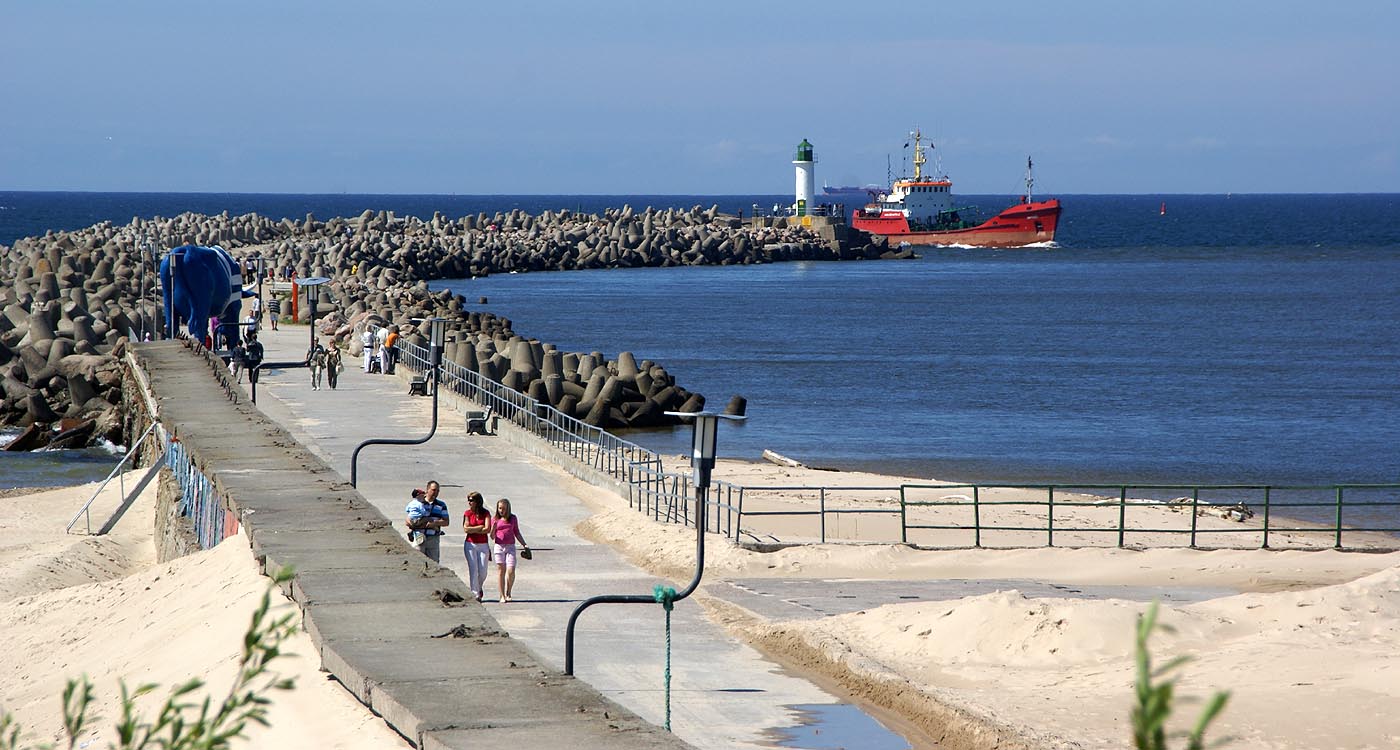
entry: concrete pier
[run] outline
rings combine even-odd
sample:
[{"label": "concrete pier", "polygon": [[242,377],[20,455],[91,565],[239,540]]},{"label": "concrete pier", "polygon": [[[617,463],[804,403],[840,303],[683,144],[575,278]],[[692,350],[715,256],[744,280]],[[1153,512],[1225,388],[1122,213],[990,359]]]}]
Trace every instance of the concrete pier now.
[{"label": "concrete pier", "polygon": [[[179,424],[181,439],[214,470],[243,516],[256,551],[275,564],[295,564],[299,572],[293,595],[307,610],[308,628],[321,644],[326,669],[407,737],[422,736],[426,747],[455,747],[490,740],[478,733],[483,721],[508,742],[540,740],[548,747],[564,735],[583,746],[771,747],[771,729],[794,726],[803,719],[791,706],[841,702],[805,680],[792,676],[706,618],[698,603],[681,602],[673,613],[672,736],[656,728],[665,720],[662,677],[666,664],[663,611],[656,605],[610,605],[591,608],[578,623],[576,680],[562,676],[564,627],[572,608],[589,596],[605,593],[645,594],[664,581],[635,568],[613,549],[581,539],[572,528],[590,514],[584,496],[598,491],[499,436],[466,435],[464,419],[443,402],[437,436],[419,446],[370,446],[360,454],[358,491],[347,486],[350,454],[367,437],[418,437],[429,430],[431,398],[408,397],[405,377],[362,374],[351,359],[335,390],[312,391],[307,370],[266,371],[259,382],[257,408],[228,402],[209,377],[209,367],[174,344],[140,346],[168,425]],[[512,603],[477,605],[468,594],[459,519],[467,490],[482,491],[491,507],[499,497],[510,497],[536,559],[521,563]],[[455,522],[442,546],[443,570],[403,542],[403,515],[410,491],[432,478],[441,482]],[[297,326],[262,334],[269,362],[303,357],[307,332]],[[469,601],[445,608],[434,592],[451,591]],[[468,639],[428,638],[464,625]],[[487,577],[488,598],[497,591],[494,569]]]},{"label": "concrete pier", "polygon": [[[245,399],[233,403],[216,383],[208,363],[175,341],[136,346],[136,359],[148,375],[165,428],[183,444],[243,524],[256,556],[267,566],[292,567],[297,571],[288,593],[302,608],[306,628],[319,648],[324,668],[403,736],[422,748],[550,747],[565,737],[573,748],[683,748],[686,743],[631,713],[581,681],[561,675],[508,633],[492,614],[469,598],[467,589],[453,572],[434,565],[405,542],[382,513],[336,471]],[[339,409],[349,420],[359,421],[352,409]]]}]

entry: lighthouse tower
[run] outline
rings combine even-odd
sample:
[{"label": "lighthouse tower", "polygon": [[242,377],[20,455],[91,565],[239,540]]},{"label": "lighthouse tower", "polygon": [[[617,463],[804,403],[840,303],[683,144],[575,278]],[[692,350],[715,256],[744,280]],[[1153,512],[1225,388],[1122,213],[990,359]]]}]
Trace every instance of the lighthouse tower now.
[{"label": "lighthouse tower", "polygon": [[813,205],[814,185],[814,160],[813,147],[805,138],[797,147],[796,157],[793,162],[795,166],[795,206],[796,214],[800,216],[807,215],[809,207]]}]

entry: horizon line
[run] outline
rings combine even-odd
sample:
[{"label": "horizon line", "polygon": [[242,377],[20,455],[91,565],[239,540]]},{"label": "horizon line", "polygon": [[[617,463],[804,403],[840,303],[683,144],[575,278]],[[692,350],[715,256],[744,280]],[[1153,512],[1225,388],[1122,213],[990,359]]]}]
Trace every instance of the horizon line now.
[{"label": "horizon line", "polygon": [[[229,191],[153,190],[91,190],[85,189],[45,190],[0,189],[0,193],[23,194],[103,194],[136,195],[291,196],[382,196],[472,198],[529,197],[713,197],[783,196],[787,193],[509,193],[488,193],[340,192],[263,192]],[[1042,195],[1071,196],[1220,196],[1243,195],[1400,195],[1400,191],[1290,191],[1268,192],[1238,191],[1182,192],[1061,192],[1047,191]],[[969,192],[960,195],[1014,195],[1015,193],[991,193]]]}]

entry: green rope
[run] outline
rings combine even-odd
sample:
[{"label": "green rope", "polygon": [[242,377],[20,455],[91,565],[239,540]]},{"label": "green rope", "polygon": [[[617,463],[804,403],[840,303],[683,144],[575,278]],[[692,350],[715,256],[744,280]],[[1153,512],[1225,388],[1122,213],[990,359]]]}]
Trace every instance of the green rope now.
[{"label": "green rope", "polygon": [[674,588],[655,585],[653,592],[654,600],[661,604],[665,611],[665,646],[666,652],[664,678],[665,713],[665,729],[670,732],[671,728],[671,613],[674,607],[674,601],[677,593]]}]

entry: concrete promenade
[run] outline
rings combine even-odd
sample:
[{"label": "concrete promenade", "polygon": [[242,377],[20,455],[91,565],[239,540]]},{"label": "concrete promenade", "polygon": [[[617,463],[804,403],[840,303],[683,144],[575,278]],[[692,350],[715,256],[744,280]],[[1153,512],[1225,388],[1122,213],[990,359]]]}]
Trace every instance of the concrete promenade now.
[{"label": "concrete promenade", "polygon": [[[161,421],[174,439],[180,440],[230,509],[238,514],[256,555],[268,566],[293,566],[297,573],[287,592],[302,607],[305,627],[319,648],[324,668],[400,733],[422,748],[556,747],[564,737],[572,748],[682,748],[686,743],[629,713],[588,686],[539,661],[520,641],[503,633],[496,619],[476,602],[459,603],[468,591],[452,572],[427,563],[343,477],[244,399],[236,403],[227,397],[209,363],[175,340],[135,346],[136,361],[149,376]],[[387,473],[395,461],[383,455],[379,471]],[[386,426],[365,421],[366,429]]]},{"label": "concrete promenade", "polygon": [[[564,629],[570,612],[583,598],[602,593],[648,594],[661,581],[634,567],[613,549],[579,538],[572,528],[590,513],[578,493],[591,490],[556,468],[497,437],[465,435],[464,419],[443,400],[437,435],[419,446],[370,446],[361,452],[358,469],[359,490],[371,505],[395,523],[394,532],[402,536],[404,511],[412,489],[437,478],[455,521],[442,546],[443,564],[466,580],[460,519],[468,489],[482,492],[491,508],[498,497],[510,497],[536,559],[521,562],[512,603],[498,604],[494,569],[487,578],[485,612],[533,652],[548,670],[562,670]],[[672,724],[677,736],[699,748],[771,747],[770,729],[798,725],[802,717],[788,706],[840,702],[805,680],[793,677],[706,619],[698,603],[680,602],[673,613]],[[400,377],[362,374],[359,361],[348,358],[337,389],[312,391],[308,371],[300,369],[264,373],[258,388],[258,406],[347,479],[352,450],[364,439],[385,437],[416,438],[428,433],[432,399],[408,396],[406,382]],[[576,645],[576,673],[580,679],[652,723],[663,723],[664,619],[660,605],[601,605],[588,610],[580,620]],[[306,327],[288,327],[262,333],[269,362],[302,359],[310,341]]]}]

